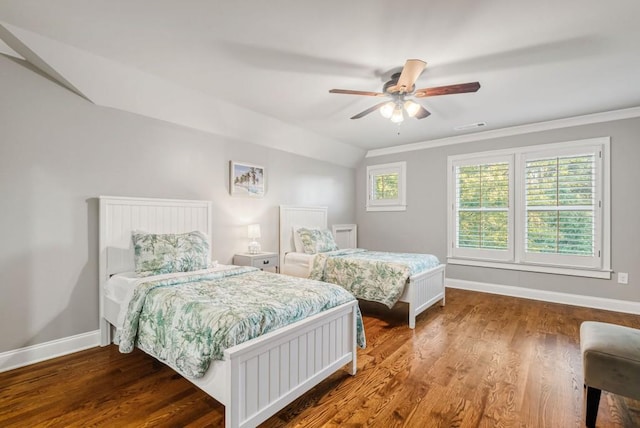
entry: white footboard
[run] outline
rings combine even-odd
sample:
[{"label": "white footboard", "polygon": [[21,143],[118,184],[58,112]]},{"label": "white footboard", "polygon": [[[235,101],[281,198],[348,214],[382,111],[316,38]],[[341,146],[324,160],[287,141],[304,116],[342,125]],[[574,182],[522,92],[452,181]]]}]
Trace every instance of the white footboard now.
[{"label": "white footboard", "polygon": [[444,284],[445,270],[445,265],[443,264],[430,270],[411,277],[400,300],[409,304],[409,327],[414,330],[416,316],[440,300],[443,307],[445,303],[445,288]]},{"label": "white footboard", "polygon": [[353,375],[356,371],[356,318],[357,302],[354,301],[276,331],[255,340],[233,347],[225,352],[225,359],[229,366],[227,372],[229,391],[229,402],[225,403],[225,411],[226,427],[254,427],[270,417],[350,361],[349,372]]},{"label": "white footboard", "polygon": [[[254,427],[264,421],[348,363],[348,373],[356,375],[357,359],[357,301],[350,302],[300,321],[226,350],[224,360],[214,362],[203,378],[186,378],[225,406],[225,428]],[[111,322],[115,322],[115,314],[110,320],[104,319],[103,336],[111,327]]]}]

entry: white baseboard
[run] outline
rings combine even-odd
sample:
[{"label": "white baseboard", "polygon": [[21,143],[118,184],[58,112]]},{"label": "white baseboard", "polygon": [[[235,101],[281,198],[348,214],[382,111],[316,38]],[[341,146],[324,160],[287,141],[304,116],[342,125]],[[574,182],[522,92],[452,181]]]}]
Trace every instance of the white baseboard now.
[{"label": "white baseboard", "polygon": [[596,297],[549,291],[527,288],[470,281],[447,278],[445,281],[446,287],[516,297],[577,306],[634,314],[640,314],[640,302],[635,302],[613,299]]},{"label": "white baseboard", "polygon": [[6,352],[0,353],[0,372],[2,372],[29,365],[35,363],[94,347],[99,346],[100,342],[100,330],[93,331],[43,343]]}]

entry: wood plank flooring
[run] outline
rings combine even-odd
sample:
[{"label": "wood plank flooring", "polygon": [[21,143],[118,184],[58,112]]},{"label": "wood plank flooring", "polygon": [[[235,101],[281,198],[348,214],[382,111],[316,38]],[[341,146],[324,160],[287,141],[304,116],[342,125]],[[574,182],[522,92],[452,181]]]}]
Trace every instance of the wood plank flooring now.
[{"label": "wood plank flooring", "polygon": [[[415,331],[406,326],[406,307],[400,306],[391,311],[375,304],[362,302],[368,347],[358,352],[358,374],[352,378],[343,369],[264,423],[265,427],[583,427],[583,394],[582,367],[579,346],[579,325],[584,320],[604,321],[640,328],[640,316],[623,314],[452,289],[447,289],[447,307],[434,306],[419,317]],[[170,369],[143,353],[120,354],[115,346],[96,348],[0,374],[0,427],[68,426],[149,427],[218,427],[224,424],[224,407]],[[598,418],[598,427],[640,427],[640,403],[604,392],[602,396]]]}]

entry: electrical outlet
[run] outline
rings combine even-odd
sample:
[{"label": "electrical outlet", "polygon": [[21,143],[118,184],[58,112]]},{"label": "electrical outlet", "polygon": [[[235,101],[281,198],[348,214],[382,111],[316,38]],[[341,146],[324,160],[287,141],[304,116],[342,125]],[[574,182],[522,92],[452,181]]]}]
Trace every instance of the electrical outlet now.
[{"label": "electrical outlet", "polygon": [[619,272],[617,275],[619,285],[620,284],[628,284],[628,273],[623,272]]}]

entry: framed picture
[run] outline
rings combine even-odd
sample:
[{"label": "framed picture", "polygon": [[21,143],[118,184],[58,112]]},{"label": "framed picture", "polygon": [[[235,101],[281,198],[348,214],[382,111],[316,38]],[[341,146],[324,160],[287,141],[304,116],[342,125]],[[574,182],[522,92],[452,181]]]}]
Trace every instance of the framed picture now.
[{"label": "framed picture", "polygon": [[230,194],[234,196],[263,197],[265,192],[265,169],[261,166],[245,163],[230,161]]}]

